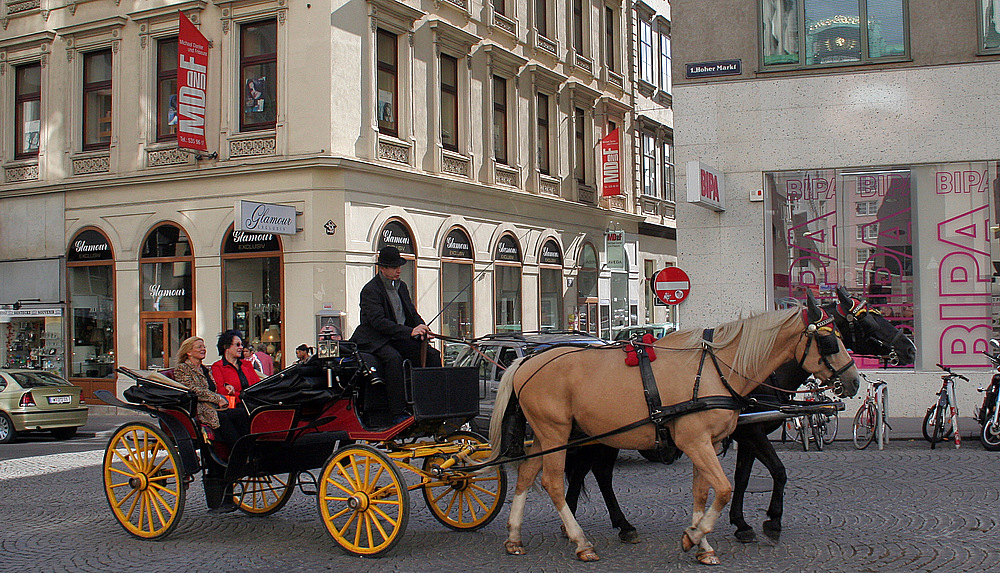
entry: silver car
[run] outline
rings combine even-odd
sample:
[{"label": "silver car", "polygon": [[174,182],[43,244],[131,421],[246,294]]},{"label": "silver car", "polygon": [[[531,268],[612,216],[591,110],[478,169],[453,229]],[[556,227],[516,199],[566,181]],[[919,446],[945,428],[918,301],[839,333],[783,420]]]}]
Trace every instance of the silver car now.
[{"label": "silver car", "polygon": [[0,369],[0,443],[10,443],[22,432],[50,430],[56,439],[68,439],[74,435],[79,427],[85,425],[88,417],[88,409],[81,398],[81,388],[73,385],[58,375],[46,371],[14,369]]}]

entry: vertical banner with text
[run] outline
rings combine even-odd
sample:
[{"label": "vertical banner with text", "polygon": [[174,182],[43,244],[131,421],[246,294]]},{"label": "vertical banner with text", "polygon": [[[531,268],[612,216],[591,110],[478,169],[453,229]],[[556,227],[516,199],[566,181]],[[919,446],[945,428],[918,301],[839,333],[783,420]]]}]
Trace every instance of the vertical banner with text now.
[{"label": "vertical banner with text", "polygon": [[179,11],[178,65],[178,110],[178,148],[200,151],[208,151],[205,136],[205,122],[208,52],[208,41],[186,16]]},{"label": "vertical banner with text", "polygon": [[620,129],[616,128],[605,136],[601,141],[602,183],[602,196],[606,197],[611,196],[616,196],[621,194],[620,176],[620,148],[619,137]]}]

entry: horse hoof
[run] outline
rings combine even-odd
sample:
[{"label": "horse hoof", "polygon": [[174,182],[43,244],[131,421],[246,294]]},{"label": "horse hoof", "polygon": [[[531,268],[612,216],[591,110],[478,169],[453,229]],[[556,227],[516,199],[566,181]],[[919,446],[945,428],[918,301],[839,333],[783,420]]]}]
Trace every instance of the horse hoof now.
[{"label": "horse hoof", "polygon": [[696,554],[696,558],[698,562],[704,565],[720,565],[721,563],[713,549],[708,551],[701,551]]},{"label": "horse hoof", "polygon": [[681,547],[684,552],[688,551],[696,545],[694,541],[692,541],[687,531],[686,530],[683,534],[681,542]]},{"label": "horse hoof", "polygon": [[750,529],[741,530],[737,530],[734,534],[738,541],[742,543],[752,543],[757,541],[756,536],[754,531],[751,527]]},{"label": "horse hoof", "polygon": [[520,542],[507,541],[504,546],[506,551],[508,555],[525,555],[527,551],[525,551],[522,543]]},{"label": "horse hoof", "polygon": [[782,530],[780,523],[775,522],[771,520],[768,520],[763,523],[762,529],[765,535],[770,539],[774,541],[778,541]]},{"label": "horse hoof", "polygon": [[638,534],[636,529],[624,529],[624,528],[619,531],[619,537],[622,543],[630,543],[635,544],[640,543],[641,540]]},{"label": "horse hoof", "polygon": [[577,558],[581,561],[588,562],[592,562],[597,561],[600,559],[598,555],[591,546],[577,551],[576,554]]}]

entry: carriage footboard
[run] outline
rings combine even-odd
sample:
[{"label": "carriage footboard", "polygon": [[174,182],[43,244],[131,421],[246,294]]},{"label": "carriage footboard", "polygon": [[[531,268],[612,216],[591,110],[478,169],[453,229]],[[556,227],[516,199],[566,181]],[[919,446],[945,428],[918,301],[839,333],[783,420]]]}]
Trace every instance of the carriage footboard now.
[{"label": "carriage footboard", "polygon": [[417,421],[454,418],[471,418],[479,413],[478,367],[439,367],[411,368],[405,370],[406,401],[412,406],[414,416]]}]

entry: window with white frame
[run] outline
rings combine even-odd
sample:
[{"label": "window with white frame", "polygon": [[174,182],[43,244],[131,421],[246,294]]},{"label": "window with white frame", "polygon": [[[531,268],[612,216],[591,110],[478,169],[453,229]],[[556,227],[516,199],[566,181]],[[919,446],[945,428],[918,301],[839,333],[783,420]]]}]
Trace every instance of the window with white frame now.
[{"label": "window with white frame", "polygon": [[15,116],[14,123],[15,159],[21,159],[38,156],[40,143],[41,113],[41,64],[36,62],[15,67]]},{"label": "window with white frame", "polygon": [[442,146],[446,149],[458,152],[459,88],[458,83],[458,58],[442,53],[440,57],[441,75],[441,132]]},{"label": "window with white frame", "polygon": [[858,248],[856,254],[856,265],[864,265],[868,261],[870,257],[874,256],[877,250],[876,248],[872,247],[868,248]]},{"label": "window with white frame", "polygon": [[874,240],[878,238],[878,222],[872,222],[874,223],[862,224],[856,226],[857,240]]},{"label": "window with white frame", "polygon": [[642,131],[641,134],[641,151],[642,155],[641,159],[642,173],[642,191],[643,195],[657,197],[656,177],[657,165],[656,136],[651,132]]},{"label": "window with white frame", "polygon": [[979,0],[980,10],[980,50],[983,52],[1000,52],[1000,1],[996,0]]},{"label": "window with white frame", "polygon": [[900,60],[909,55],[908,0],[761,0],[761,42],[765,66],[817,66],[874,63],[885,60]]},{"label": "window with white frame", "polygon": [[550,162],[549,119],[550,115],[549,102],[549,98],[546,94],[538,93],[536,99],[536,103],[537,129],[536,133],[537,139],[537,166],[539,173],[547,175],[550,173]]},{"label": "window with white frame", "polygon": [[858,201],[856,204],[856,214],[859,216],[877,215],[878,206],[879,206],[880,201]]},{"label": "window with white frame", "polygon": [[113,57],[111,48],[83,54],[83,150],[109,149],[112,133],[112,83]]},{"label": "window with white frame", "polygon": [[659,79],[659,88],[663,93],[671,94],[672,75],[671,68],[671,47],[669,35],[665,32],[660,32],[659,37],[660,72]]},{"label": "window with white frame", "polygon": [[377,107],[376,112],[379,132],[397,138],[399,133],[398,120],[398,35],[387,30],[380,28],[376,31],[377,85]]},{"label": "window with white frame", "polygon": [[492,0],[493,11],[498,14],[502,15],[506,15],[506,5],[505,0]]},{"label": "window with white frame", "polygon": [[604,30],[605,38],[605,65],[609,71],[616,72],[616,40],[615,9],[610,6],[605,6],[605,16],[604,14],[605,24]]},{"label": "window with white frame", "polygon": [[586,183],[587,172],[586,165],[587,167],[586,120],[584,110],[580,108],[575,108],[574,113],[574,144],[575,160],[574,171],[577,181],[581,183]]},{"label": "window with white frame", "polygon": [[639,18],[639,66],[640,80],[644,81],[649,84],[655,85],[656,79],[654,73],[655,63],[653,57],[653,33],[651,21]]},{"label": "window with white frame", "polygon": [[584,55],[584,19],[583,8],[584,4],[583,0],[572,0],[572,7],[573,13],[572,17],[573,29],[573,47],[577,54]]},{"label": "window with white frame", "polygon": [[535,28],[539,35],[549,38],[548,25],[548,17],[547,0],[534,0],[535,14]]},{"label": "window with white frame", "polygon": [[240,26],[240,45],[239,49],[241,89],[239,93],[240,101],[240,131],[246,131],[269,129],[275,129],[277,114],[277,84],[278,80],[277,59],[277,19],[269,19],[257,22],[247,23]]},{"label": "window with white frame", "polygon": [[672,147],[672,142],[664,140],[662,144],[662,183],[663,193],[662,198],[668,201],[676,202],[675,186],[674,163]]}]

